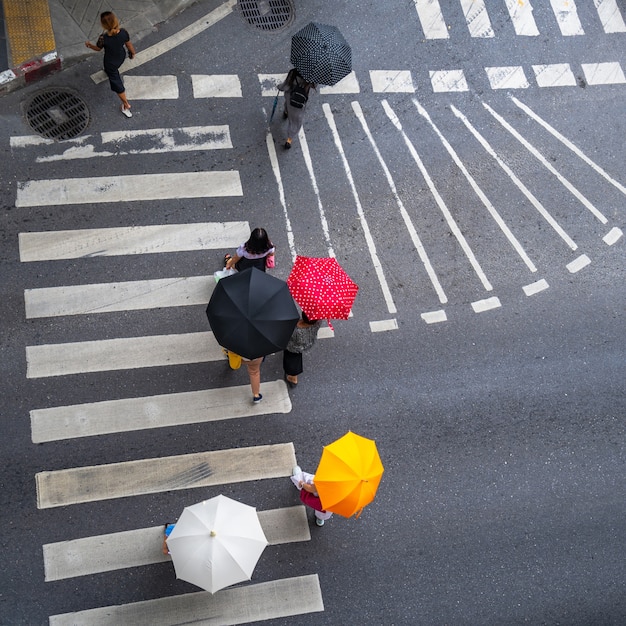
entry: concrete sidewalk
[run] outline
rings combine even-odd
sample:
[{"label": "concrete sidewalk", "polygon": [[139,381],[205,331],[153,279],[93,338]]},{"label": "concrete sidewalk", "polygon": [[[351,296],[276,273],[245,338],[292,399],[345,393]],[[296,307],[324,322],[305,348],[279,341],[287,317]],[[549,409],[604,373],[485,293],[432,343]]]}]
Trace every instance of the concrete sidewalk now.
[{"label": "concrete sidewalk", "polygon": [[[4,61],[5,67],[0,67],[0,94],[6,93],[49,74],[67,67],[93,54],[83,43],[87,40],[94,42],[102,31],[99,18],[101,11],[110,9],[108,5],[99,0],[3,0],[0,15],[0,32],[7,40],[0,38],[5,54],[0,54],[0,61]],[[188,7],[198,0],[116,0],[110,8],[119,18],[122,25],[131,33],[133,41],[138,41],[153,30],[154,26],[164,21]]]}]

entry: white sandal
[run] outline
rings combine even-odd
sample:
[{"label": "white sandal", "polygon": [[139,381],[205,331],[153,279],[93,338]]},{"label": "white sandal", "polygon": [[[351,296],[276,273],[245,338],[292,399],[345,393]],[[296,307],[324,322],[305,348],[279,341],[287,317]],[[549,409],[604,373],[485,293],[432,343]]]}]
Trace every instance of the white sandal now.
[{"label": "white sandal", "polygon": [[132,113],[130,109],[131,108],[126,108],[122,105],[121,111],[127,118],[131,118],[132,117]]}]

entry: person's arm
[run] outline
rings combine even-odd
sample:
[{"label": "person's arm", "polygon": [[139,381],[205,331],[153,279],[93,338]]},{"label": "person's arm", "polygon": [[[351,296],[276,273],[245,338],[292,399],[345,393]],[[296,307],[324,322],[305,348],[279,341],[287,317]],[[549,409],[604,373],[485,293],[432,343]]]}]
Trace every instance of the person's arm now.
[{"label": "person's arm", "polygon": [[232,269],[241,258],[236,254],[235,253],[232,257],[227,260],[225,265],[226,269]]},{"label": "person's arm", "polygon": [[103,49],[95,45],[90,43],[91,42],[87,41],[85,42],[85,46],[94,51],[99,52]]},{"label": "person's arm", "polygon": [[309,484],[302,481],[300,481],[300,484],[301,488],[308,492],[313,493],[317,492],[314,483]]},{"label": "person's arm", "polygon": [[125,44],[129,52],[129,58],[132,59],[133,59],[136,53],[136,52],[133,45],[130,40]]}]

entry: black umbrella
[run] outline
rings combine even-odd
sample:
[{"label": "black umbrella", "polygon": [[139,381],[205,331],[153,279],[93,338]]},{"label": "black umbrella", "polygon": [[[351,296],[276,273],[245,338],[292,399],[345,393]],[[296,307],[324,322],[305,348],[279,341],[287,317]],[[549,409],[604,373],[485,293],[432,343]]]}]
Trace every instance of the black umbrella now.
[{"label": "black umbrella", "polygon": [[291,62],[301,75],[307,82],[334,85],[351,72],[352,68],[352,60],[351,49],[337,28],[332,26],[311,22],[292,37],[291,54]]},{"label": "black umbrella", "polygon": [[272,276],[256,268],[252,267],[222,279],[218,282],[213,292],[206,311],[211,328],[218,343],[229,350],[248,359],[252,359],[285,349],[299,318],[299,314],[286,282]]}]

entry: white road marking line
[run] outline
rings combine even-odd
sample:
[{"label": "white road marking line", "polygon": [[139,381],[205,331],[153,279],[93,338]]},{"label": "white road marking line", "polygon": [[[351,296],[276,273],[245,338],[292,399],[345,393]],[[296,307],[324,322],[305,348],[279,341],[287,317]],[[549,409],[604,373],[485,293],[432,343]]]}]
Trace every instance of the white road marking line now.
[{"label": "white road marking line", "polygon": [[[262,403],[252,405],[249,384],[243,385],[145,397],[127,398],[90,403],[30,410],[32,443],[40,443],[115,433],[241,418],[247,416],[290,412],[292,407],[286,384],[281,380],[262,382],[262,391],[265,397]],[[224,366],[228,367],[225,359]]]},{"label": "white road marking line", "polygon": [[[162,547],[164,532],[164,524],[154,527],[137,529],[87,537],[43,545],[43,552],[45,581],[49,582],[169,561],[171,556],[163,554]],[[260,523],[270,546],[311,540],[310,531],[305,506],[297,506],[266,510],[257,512]]]},{"label": "white road marking line", "polygon": [[276,152],[274,139],[271,132],[266,132],[266,144],[271,165],[277,185],[279,194],[279,200],[283,209],[283,213],[286,225],[287,237],[293,263],[297,255],[296,251],[293,231],[287,207],[281,173]]},{"label": "white road marking line", "polygon": [[428,275],[442,305],[447,302],[447,297],[412,221],[399,195],[391,173],[384,160],[373,137],[365,119],[363,112],[358,102],[352,102],[352,107],[374,151],[386,178],[408,232]]},{"label": "white road marking line", "polygon": [[370,79],[372,86],[373,92],[378,93],[414,93],[415,89],[410,71],[402,71],[370,70]]},{"label": "white road marking line", "polygon": [[473,126],[469,121],[466,116],[452,105],[450,105],[452,112],[463,122],[466,127],[480,143],[490,156],[492,156],[513,182],[546,221],[573,251],[577,249],[577,245],[561,227],[545,208],[542,204],[518,177],[513,171],[499,156],[487,141]]},{"label": "white road marking line", "polygon": [[512,66],[508,67],[486,67],[484,68],[489,80],[492,89],[516,89],[527,88],[530,86],[523,70],[522,66]]},{"label": "white road marking line", "polygon": [[424,35],[425,39],[445,39],[449,38],[448,28],[445,23],[438,0],[413,0]]},{"label": "white road marking line", "polygon": [[389,320],[370,321],[369,323],[371,332],[381,332],[393,330],[398,330],[398,324],[396,319],[387,319]]},{"label": "white road marking line", "polygon": [[528,0],[506,0],[506,6],[512,21],[516,34],[520,36],[537,36],[539,33],[533,15],[533,8]]},{"label": "white road marking line", "polygon": [[319,339],[326,338],[333,338],[335,335],[334,330],[333,330],[327,326],[324,326],[319,329],[318,333],[318,337]]},{"label": "white road marking line", "polygon": [[587,255],[582,254],[573,261],[565,265],[570,273],[576,273],[591,263],[591,261]]},{"label": "white road marking line", "polygon": [[103,607],[72,613],[49,616],[50,626],[75,626],[80,623],[92,626],[118,626],[122,623],[137,626],[170,626],[174,624],[202,624],[214,626],[224,626],[254,622],[323,611],[324,607],[318,576],[316,574],[224,589],[213,595],[205,591],[161,598],[123,605]]},{"label": "white road marking line", "polygon": [[57,344],[26,346],[27,378],[39,378],[53,376],[61,376],[82,373],[165,366],[216,361],[225,359],[222,349],[215,340],[212,331],[190,333],[122,338]]},{"label": "white road marking line", "polygon": [[[449,227],[471,264],[485,289],[489,291],[492,287],[466,240],[457,224],[435,186],[433,181],[425,167],[413,144],[404,131],[399,119],[388,103],[385,99],[382,103],[384,109],[393,124],[401,134],[410,153],[416,163],[430,190]],[[419,107],[418,101],[414,101],[415,105]]]},{"label": "white road marking line", "polygon": [[556,177],[562,185],[592,213],[601,223],[605,224],[607,219],[579,190],[554,168],[550,162],[531,144],[523,137],[501,116],[497,113],[487,104],[484,101],[482,104],[491,115],[512,135]]},{"label": "white road marking line", "polygon": [[434,123],[425,109],[413,98],[414,105],[417,107],[420,114],[429,124],[438,137],[448,153],[464,176],[478,197],[509,242],[531,272],[537,271],[536,266],[529,257],[523,247],[502,218],[500,214],[462,162],[456,151],[452,147],[438,127]]},{"label": "white road marking line", "polygon": [[471,37],[484,38],[490,38],[495,36],[485,5],[484,0],[460,0],[470,34]]},{"label": "white road marking line", "polygon": [[447,316],[445,310],[437,310],[439,311],[434,311],[422,313],[421,317],[427,324],[438,323],[447,321]]},{"label": "white road marking line", "polygon": [[261,87],[261,95],[264,97],[275,97],[277,90],[277,86],[281,84],[286,78],[286,73],[280,74],[257,74]]},{"label": "white road marking line", "polygon": [[463,70],[446,70],[430,71],[429,74],[433,91],[436,93],[447,92],[463,92],[468,91],[468,87]]},{"label": "white road marking line", "polygon": [[173,75],[143,76],[129,76],[125,76],[124,83],[128,99],[132,101],[137,100],[149,100],[178,99],[179,93],[177,77]]},{"label": "white road marking line", "polygon": [[581,63],[582,68],[588,85],[621,84],[626,83],[626,79],[619,62],[607,62],[603,63],[597,63],[591,64]]},{"label": "white road marking line", "polygon": [[243,192],[238,171],[210,171],[206,172],[186,172],[97,177],[53,179],[18,182],[16,202],[16,207],[47,206],[58,205],[124,202],[169,199],[242,196]]},{"label": "white road marking line", "polygon": [[85,158],[119,156],[133,154],[156,154],[183,151],[227,149],[233,148],[228,125],[204,126],[173,128],[161,128],[104,132],[99,135],[103,148],[108,144],[114,144],[110,150],[103,150],[95,145],[96,136],[86,135],[76,139],[59,142],[46,140],[39,144],[21,140],[29,137],[11,137],[12,143],[15,139],[15,147],[24,147],[30,145],[42,145],[49,146],[49,150],[55,154],[38,154],[34,161],[38,163]]},{"label": "white road marking line", "polygon": [[623,234],[622,230],[617,227],[613,227],[603,238],[603,240],[607,245],[612,246],[621,238]]},{"label": "white road marking line", "polygon": [[19,233],[20,261],[27,262],[107,256],[210,250],[236,247],[249,236],[250,231],[248,222],[199,223],[176,224],[62,231]]},{"label": "white road marking line", "polygon": [[533,69],[537,83],[539,87],[549,87],[576,86],[577,82],[569,64],[563,63],[561,64],[533,65]]},{"label": "white road marking line", "polygon": [[329,257],[335,258],[335,254],[330,237],[330,231],[318,187],[317,181],[313,167],[313,162],[310,153],[305,133],[303,128],[301,128],[298,135],[299,140],[302,153],[309,176],[310,181],[317,200],[319,217]]},{"label": "white road marking line", "polygon": [[584,35],[584,31],[581,24],[578,16],[576,4],[573,0],[549,0],[562,35],[565,36],[573,36]]},{"label": "white road marking line", "polygon": [[501,307],[500,299],[496,296],[476,301],[471,303],[474,312],[479,313]]},{"label": "white road marking line", "polygon": [[27,319],[50,317],[160,308],[207,304],[216,282],[212,276],[193,276],[161,279],[52,287],[25,290],[24,294],[26,314]]},{"label": "white road marking line", "polygon": [[523,290],[526,296],[530,296],[545,290],[549,288],[549,285],[545,279],[541,279],[523,287]]},{"label": "white road marking line", "polygon": [[523,111],[573,152],[613,186],[626,195],[626,187],[614,179],[610,177],[608,173],[593,161],[574,144],[552,126],[535,113],[532,109],[513,96],[509,98]]},{"label": "white road marking line", "polygon": [[626,25],[618,7],[616,0],[594,0],[594,4],[597,10],[604,32],[608,34],[611,33],[626,32]]},{"label": "white road marking line", "polygon": [[325,95],[334,94],[338,95],[343,94],[354,94],[360,92],[359,84],[354,71],[353,71],[345,77],[334,86],[323,85],[318,87],[320,94]]},{"label": "white road marking line", "polygon": [[378,256],[374,240],[371,233],[356,187],[349,164],[347,160],[330,106],[326,102],[322,106],[326,119],[332,133],[335,145],[341,158],[346,176],[350,186],[361,225],[368,248],[369,254],[388,308],[388,312],[392,314],[397,312],[380,260]]},{"label": "white road marking line", "polygon": [[37,505],[39,509],[178,490],[204,487],[290,476],[296,461],[293,443],[282,443],[213,451],[165,457],[144,459],[101,465],[40,472],[36,474]]},{"label": "white road marking line", "polygon": [[205,75],[191,74],[193,94],[193,98],[242,98],[242,93],[241,84],[238,75]]},{"label": "white road marking line", "polygon": [[[173,35],[162,40],[156,44],[145,49],[139,50],[132,60],[126,59],[120,69],[120,73],[125,73],[146,63],[182,44],[206,30],[230,14],[236,4],[236,0],[228,0],[209,13]],[[91,75],[91,78],[96,85],[108,79],[104,71],[100,71]]]}]

